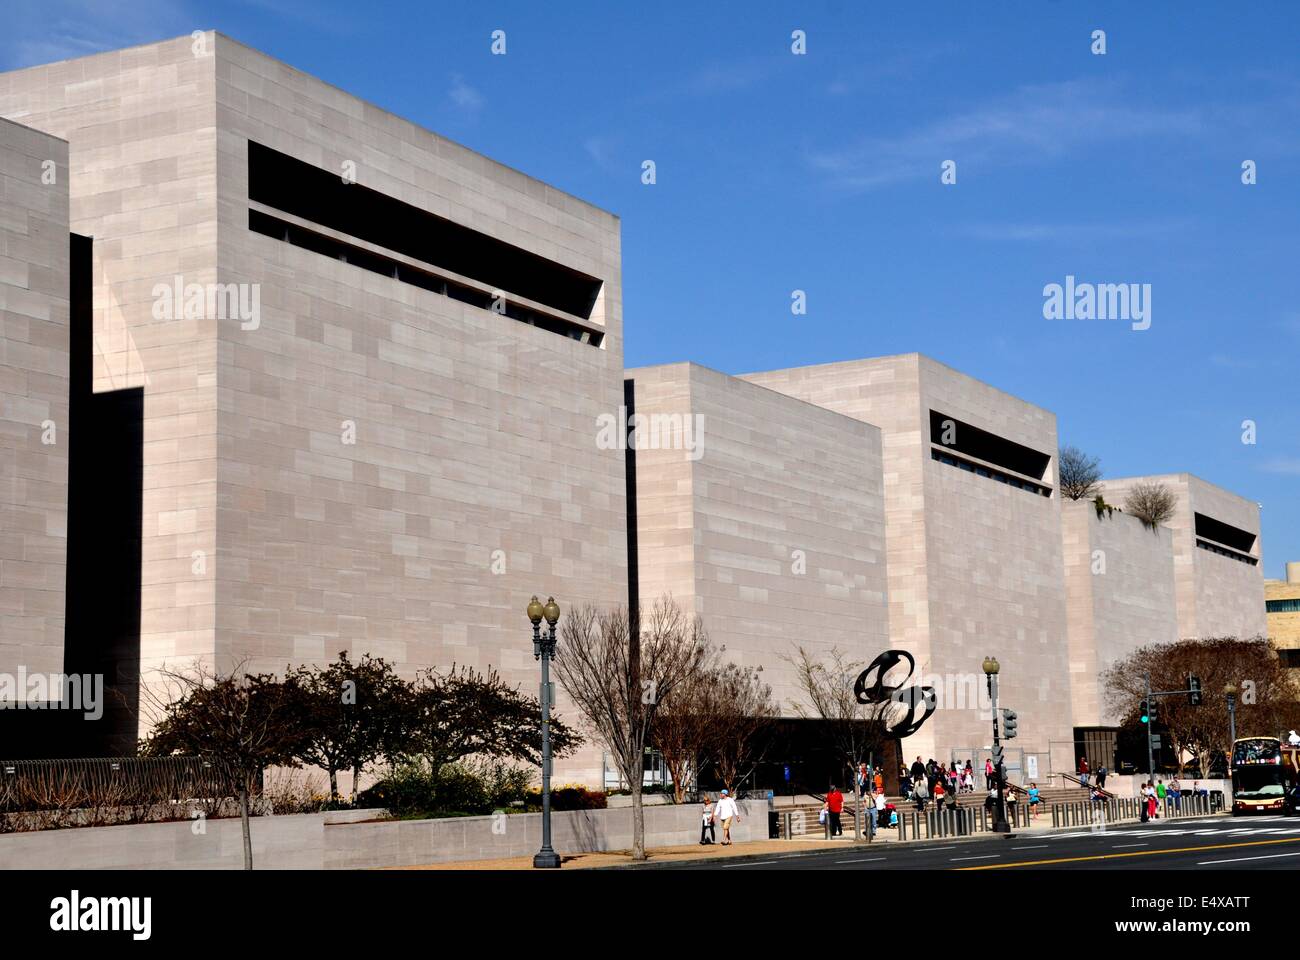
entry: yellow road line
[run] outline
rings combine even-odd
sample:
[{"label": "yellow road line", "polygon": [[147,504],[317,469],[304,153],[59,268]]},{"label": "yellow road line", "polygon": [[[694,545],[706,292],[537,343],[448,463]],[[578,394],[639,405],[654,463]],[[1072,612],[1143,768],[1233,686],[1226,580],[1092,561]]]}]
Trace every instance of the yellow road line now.
[{"label": "yellow road line", "polygon": [[1102,860],[1139,857],[1191,852],[1300,842],[1300,838],[1288,838],[1227,844],[1220,844],[1135,852],[1084,856],[972,866],[952,869],[961,870],[985,870]]}]

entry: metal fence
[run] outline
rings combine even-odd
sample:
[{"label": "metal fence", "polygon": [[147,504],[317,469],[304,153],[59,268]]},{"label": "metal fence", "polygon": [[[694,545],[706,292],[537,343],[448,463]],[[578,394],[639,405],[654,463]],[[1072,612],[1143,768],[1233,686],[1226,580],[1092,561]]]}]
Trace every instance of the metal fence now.
[{"label": "metal fence", "polygon": [[114,802],[129,803],[154,803],[218,797],[228,793],[206,761],[191,757],[163,757],[159,758],[95,758],[0,761],[0,812],[40,809],[44,807]]},{"label": "metal fence", "polygon": [[[1112,797],[1105,799],[1051,804],[1052,827],[1096,827],[1107,823],[1140,821],[1148,803],[1144,797]],[[1204,816],[1219,812],[1224,808],[1217,798],[1206,794],[1195,794],[1177,798],[1167,797],[1158,803],[1157,809],[1160,816],[1167,819],[1173,819]]]}]

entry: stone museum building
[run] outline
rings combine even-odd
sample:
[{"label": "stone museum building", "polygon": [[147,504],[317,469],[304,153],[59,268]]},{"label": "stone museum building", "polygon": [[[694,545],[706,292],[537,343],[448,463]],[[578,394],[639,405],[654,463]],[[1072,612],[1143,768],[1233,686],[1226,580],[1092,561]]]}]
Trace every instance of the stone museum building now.
[{"label": "stone museum building", "polygon": [[[4,750],[32,756],[123,756],[147,730],[140,693],[166,665],[267,671],[369,652],[408,674],[433,666],[491,667],[529,691],[538,682],[525,606],[534,593],[564,605],[648,603],[667,593],[697,616],[732,661],[758,669],[806,749],[809,713],[793,664],[799,651],[866,664],[890,648],[915,657],[914,683],[936,687],[936,713],[897,748],[903,755],[981,761],[991,738],[981,661],[991,654],[1002,662],[1000,702],[1021,714],[1011,775],[1072,768],[1079,750],[1103,750],[1121,719],[1100,688],[1099,672],[1140,645],[1185,637],[1266,634],[1258,505],[1190,474],[1105,481],[1109,503],[1141,479],[1161,481],[1177,495],[1176,516],[1158,529],[1060,496],[1056,415],[919,353],[733,376],[688,363],[624,370],[619,218],[219,34],[209,33],[0,74],[0,674],[102,673],[112,694],[103,720],[79,724],[55,713],[0,716],[20,733]],[[556,765],[560,779],[603,784],[611,766],[597,741]],[[651,443],[606,442],[642,417]],[[811,762],[797,773],[819,788],[828,771]],[[578,720],[561,690],[559,713]]]}]

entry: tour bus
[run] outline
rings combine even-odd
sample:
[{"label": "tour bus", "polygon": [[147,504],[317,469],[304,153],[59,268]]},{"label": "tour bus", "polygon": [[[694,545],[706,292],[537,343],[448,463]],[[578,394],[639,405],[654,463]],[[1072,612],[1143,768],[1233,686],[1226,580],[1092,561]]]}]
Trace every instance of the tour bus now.
[{"label": "tour bus", "polygon": [[1295,747],[1284,746],[1280,738],[1268,737],[1237,738],[1233,745],[1230,768],[1233,795],[1232,812],[1234,816],[1253,813],[1292,813],[1293,805],[1292,793],[1297,785],[1297,755],[1300,751]]}]

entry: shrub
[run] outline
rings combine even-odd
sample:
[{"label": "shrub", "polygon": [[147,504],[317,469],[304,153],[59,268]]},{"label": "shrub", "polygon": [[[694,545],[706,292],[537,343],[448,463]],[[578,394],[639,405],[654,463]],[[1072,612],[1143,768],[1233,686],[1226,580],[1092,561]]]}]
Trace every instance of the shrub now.
[{"label": "shrub", "polygon": [[523,800],[530,775],[527,769],[491,761],[469,761],[443,765],[435,772],[424,760],[413,760],[396,766],[372,786],[358,795],[357,807],[386,808],[396,816],[403,817],[419,814],[485,814]]},{"label": "shrub", "polygon": [[[556,811],[586,810],[593,809],[605,809],[607,805],[607,797],[603,791],[592,791],[579,784],[566,784],[558,787],[553,787],[551,793],[551,810]],[[531,810],[539,810],[541,806],[541,792],[539,787],[531,787],[528,792],[527,807]]]}]

